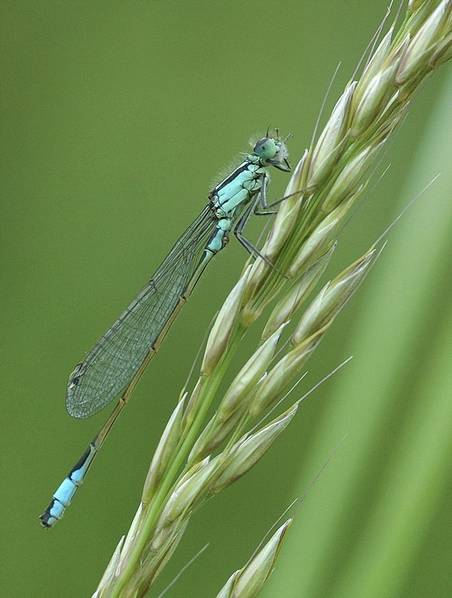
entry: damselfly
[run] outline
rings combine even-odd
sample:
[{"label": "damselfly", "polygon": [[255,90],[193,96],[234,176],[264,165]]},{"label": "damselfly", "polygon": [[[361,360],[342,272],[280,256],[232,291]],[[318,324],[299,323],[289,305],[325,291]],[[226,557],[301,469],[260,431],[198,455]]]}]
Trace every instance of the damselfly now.
[{"label": "damselfly", "polygon": [[252,255],[265,259],[242,232],[252,214],[272,214],[271,208],[279,202],[267,204],[268,168],[272,166],[284,171],[290,170],[285,142],[279,139],[279,135],[270,135],[267,130],[266,137],[259,140],[240,165],[236,168],[209,193],[207,205],[179,239],[141,292],[81,362],[74,369],[69,378],[66,403],[69,414],[77,418],[90,417],[120,395],[120,398],[113,411],[85,452],[53,495],[51,502],[40,518],[43,527],[51,527],[61,518],[111,429],[127,402],[135,385],[150,359],[155,355],[166,333],[209,262],[227,244],[230,231]]}]

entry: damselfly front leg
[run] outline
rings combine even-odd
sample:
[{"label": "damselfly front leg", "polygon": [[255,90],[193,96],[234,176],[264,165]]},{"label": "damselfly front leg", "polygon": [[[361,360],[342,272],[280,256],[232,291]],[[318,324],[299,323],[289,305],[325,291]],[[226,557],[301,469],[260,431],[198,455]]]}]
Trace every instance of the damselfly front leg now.
[{"label": "damselfly front leg", "polygon": [[265,216],[275,214],[279,211],[277,210],[271,209],[279,205],[283,202],[292,197],[303,194],[303,190],[299,190],[292,193],[286,195],[274,201],[269,204],[267,200],[267,193],[268,177],[265,176],[262,185],[261,192],[259,196],[260,200],[256,205],[254,210],[254,214],[260,216]]},{"label": "damselfly front leg", "polygon": [[234,235],[244,248],[252,255],[265,261],[270,267],[274,267],[273,263],[265,256],[264,256],[252,242],[243,235],[243,231],[253,212],[255,212],[257,206],[260,200],[261,187],[255,198],[252,201],[249,206],[247,206],[242,215],[233,229]]}]

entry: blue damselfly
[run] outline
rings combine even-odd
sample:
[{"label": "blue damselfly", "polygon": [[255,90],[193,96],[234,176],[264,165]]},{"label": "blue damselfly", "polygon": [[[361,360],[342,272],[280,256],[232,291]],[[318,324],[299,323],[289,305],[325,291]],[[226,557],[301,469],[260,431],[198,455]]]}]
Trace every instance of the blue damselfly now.
[{"label": "blue damselfly", "polygon": [[111,429],[130,397],[133,389],[151,358],[155,355],[169,328],[209,262],[227,243],[231,232],[251,254],[266,260],[242,232],[252,214],[274,214],[271,208],[283,200],[267,204],[268,168],[272,166],[284,171],[290,171],[286,146],[277,133],[273,136],[268,133],[258,141],[253,149],[235,169],[210,192],[207,205],[179,239],[144,288],[70,375],[66,403],[69,415],[78,418],[90,417],[119,396],[119,400],[110,416],[82,456],[53,495],[51,502],[40,518],[43,527],[51,527],[61,518]]}]

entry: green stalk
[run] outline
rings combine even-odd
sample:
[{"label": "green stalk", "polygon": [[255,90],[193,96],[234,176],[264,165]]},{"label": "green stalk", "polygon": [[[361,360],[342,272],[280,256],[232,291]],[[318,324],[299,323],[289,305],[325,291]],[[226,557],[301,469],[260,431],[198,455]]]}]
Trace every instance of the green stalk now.
[{"label": "green stalk", "polygon": [[157,522],[167,498],[181,471],[204,423],[209,409],[238,346],[239,336],[238,333],[232,341],[220,364],[211,374],[204,377],[199,399],[199,409],[185,437],[176,451],[175,456],[165,474],[157,492],[149,507],[143,523],[134,544],[133,548],[121,573],[117,578],[111,591],[111,596],[115,598],[121,595],[122,591],[137,569],[142,553],[155,528]]}]

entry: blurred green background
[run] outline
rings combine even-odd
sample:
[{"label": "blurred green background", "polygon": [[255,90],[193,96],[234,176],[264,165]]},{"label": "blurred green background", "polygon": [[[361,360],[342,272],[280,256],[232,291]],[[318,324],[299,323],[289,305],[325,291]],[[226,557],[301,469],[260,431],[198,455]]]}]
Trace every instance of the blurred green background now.
[{"label": "blurred green background", "polygon": [[[343,63],[328,106],[336,99],[384,12],[387,1],[211,1],[31,2],[3,0],[0,7],[1,71],[1,356],[1,485],[0,584],[2,596],[87,596],[94,590],[115,545],[133,517],[150,457],[210,320],[240,270],[246,256],[233,242],[206,274],[145,377],[65,519],[51,532],[42,531],[37,518],[57,484],[103,421],[105,413],[83,422],[70,419],[64,405],[66,380],[72,368],[141,287],[178,235],[203,206],[209,188],[238,151],[246,151],[248,137],[272,124],[295,134],[289,145],[294,161],[307,146],[325,89],[339,59]],[[310,381],[316,381],[350,353],[356,356],[350,365],[312,397],[271,453],[249,475],[197,513],[187,535],[158,584],[160,590],[206,541],[212,545],[169,593],[169,597],[213,596],[233,570],[243,564],[273,521],[294,497],[303,493],[338,444],[339,448],[300,508],[266,595],[282,597],[450,597],[451,513],[452,339],[450,255],[452,217],[450,155],[452,82],[445,69],[427,81],[383,159],[392,169],[365,199],[341,238],[334,272],[361,254],[399,211],[437,172],[443,175],[390,235],[390,242],[370,276],[327,337],[310,366]],[[287,180],[283,173],[274,175],[272,195],[280,195]]]}]

